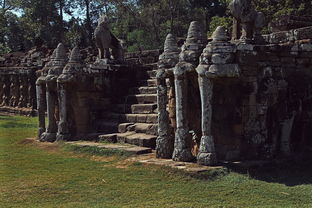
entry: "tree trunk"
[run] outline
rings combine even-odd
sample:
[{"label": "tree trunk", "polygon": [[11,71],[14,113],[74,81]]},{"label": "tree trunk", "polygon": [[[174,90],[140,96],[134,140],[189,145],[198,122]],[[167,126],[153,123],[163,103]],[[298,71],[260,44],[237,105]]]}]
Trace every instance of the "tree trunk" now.
[{"label": "tree trunk", "polygon": [[63,0],[61,0],[59,1],[60,17],[60,39],[59,43],[60,41],[61,43],[64,38],[64,32],[63,17],[63,9],[64,7],[63,2],[64,4]]},{"label": "tree trunk", "polygon": [[88,32],[88,36],[89,44],[92,44],[93,40],[92,42],[92,34],[93,34],[91,22],[90,11],[90,0],[85,0],[86,12],[86,27]]}]

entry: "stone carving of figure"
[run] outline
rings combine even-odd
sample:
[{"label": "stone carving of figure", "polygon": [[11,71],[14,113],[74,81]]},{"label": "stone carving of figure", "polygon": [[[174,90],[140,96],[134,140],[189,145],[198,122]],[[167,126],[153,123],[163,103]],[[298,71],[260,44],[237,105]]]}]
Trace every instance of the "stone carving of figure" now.
[{"label": "stone carving of figure", "polygon": [[98,25],[96,28],[94,33],[96,45],[98,47],[99,55],[99,59],[110,59],[111,57],[110,49],[112,50],[112,54],[114,59],[117,60],[123,60],[124,56],[124,51],[121,43],[111,32],[109,28],[109,21],[107,16],[106,15],[102,15],[98,21]]},{"label": "stone carving of figure", "polygon": [[28,93],[27,102],[27,107],[30,108],[32,107],[34,109],[36,108],[35,103],[36,92],[35,89],[35,84],[33,78],[30,76],[33,74],[29,74],[27,78],[28,86],[27,93],[28,91],[27,95]]},{"label": "stone carving of figure", "polygon": [[2,102],[1,105],[4,106],[8,106],[9,104],[10,98],[9,100],[9,96],[10,90],[9,85],[10,87],[9,80],[10,82],[9,77],[8,75],[4,76],[3,77],[4,80],[2,88],[3,90]]},{"label": "stone carving of figure", "polygon": [[21,107],[26,107],[27,105],[28,89],[28,87],[27,87],[29,83],[27,81],[27,77],[25,75],[21,75],[23,76],[20,76],[20,85],[19,90],[20,94],[18,103],[18,107],[23,108]]},{"label": "stone carving of figure", "polygon": [[19,80],[17,76],[16,75],[12,75],[10,81],[11,81],[10,90],[10,100],[9,104],[11,107],[15,107],[18,106],[19,98],[20,94],[19,89]]},{"label": "stone carving of figure", "polygon": [[0,77],[0,107],[3,103],[4,90],[5,80],[4,81],[5,78],[2,74]]},{"label": "stone carving of figure", "polygon": [[249,41],[253,39],[257,39],[261,31],[265,24],[265,18],[264,14],[260,12],[256,12],[251,3],[251,0],[232,0],[232,1],[229,6],[231,12],[233,16],[236,20],[236,25],[235,23],[233,30],[238,32],[240,24],[242,27],[242,33],[240,39],[243,41]]}]

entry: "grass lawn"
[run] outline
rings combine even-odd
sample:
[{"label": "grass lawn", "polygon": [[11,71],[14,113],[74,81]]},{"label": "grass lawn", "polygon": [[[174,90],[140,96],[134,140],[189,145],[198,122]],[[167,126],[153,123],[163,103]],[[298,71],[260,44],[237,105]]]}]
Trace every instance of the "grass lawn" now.
[{"label": "grass lawn", "polygon": [[94,156],[83,153],[72,152],[56,145],[36,145],[23,140],[28,137],[34,137],[36,133],[36,118],[0,116],[0,207],[6,208],[11,207],[72,207],[76,208],[83,207],[181,207],[185,208],[192,207],[294,207],[312,207],[312,174],[311,165],[299,166],[293,165],[272,169],[260,170],[248,175],[232,172],[214,177],[210,179],[198,179],[158,167],[145,166],[137,163],[125,164],[123,160],[125,156]]}]

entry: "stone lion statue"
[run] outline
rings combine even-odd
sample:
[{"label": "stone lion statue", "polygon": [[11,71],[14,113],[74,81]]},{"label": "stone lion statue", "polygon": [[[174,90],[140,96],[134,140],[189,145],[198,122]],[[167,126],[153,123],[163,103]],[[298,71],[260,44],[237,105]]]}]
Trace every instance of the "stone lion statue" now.
[{"label": "stone lion statue", "polygon": [[261,12],[257,12],[252,5],[252,4],[251,0],[232,0],[232,1],[229,6],[231,13],[236,20],[238,24],[233,26],[235,27],[239,27],[238,25],[242,24],[242,34],[240,38],[242,40],[249,40],[257,38],[256,36],[259,36],[260,33],[262,28],[264,27],[266,22],[264,14]]},{"label": "stone lion statue", "polygon": [[99,59],[111,59],[111,54],[115,60],[123,60],[124,58],[124,50],[121,41],[116,38],[111,32],[109,28],[109,20],[107,16],[106,15],[102,15],[98,20],[98,24],[96,28],[94,33],[96,46],[98,47],[99,53]]}]

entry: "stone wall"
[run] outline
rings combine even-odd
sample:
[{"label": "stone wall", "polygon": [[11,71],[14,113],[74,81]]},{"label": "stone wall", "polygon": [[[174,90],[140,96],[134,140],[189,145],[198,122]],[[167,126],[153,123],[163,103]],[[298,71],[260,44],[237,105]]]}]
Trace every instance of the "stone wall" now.
[{"label": "stone wall", "polygon": [[18,113],[26,115],[33,115],[36,108],[36,93],[35,89],[36,71],[39,69],[35,67],[12,67],[8,68],[2,67],[0,69],[0,107],[1,111],[5,111],[9,113]]},{"label": "stone wall", "polygon": [[[36,107],[36,101],[35,82],[37,78],[37,74],[48,63],[49,58],[52,54],[52,50],[44,46],[38,46],[27,52],[13,52],[0,57],[0,111],[25,115],[35,115]],[[160,52],[160,50],[153,50],[149,51],[145,51],[129,53],[125,53],[125,61],[136,67],[138,69],[143,66],[148,67],[154,67],[155,63],[157,63]],[[97,56],[97,51],[93,48],[89,47],[80,50],[81,58],[84,64],[88,64],[95,63]],[[115,74],[121,78],[125,84],[114,82],[111,84],[115,85],[121,85],[113,88],[120,91],[116,93],[125,92],[125,88],[130,79],[126,78],[127,73]],[[92,79],[96,82],[106,75],[100,75],[96,78],[85,78],[88,79]],[[105,80],[101,80],[100,82],[105,82]],[[92,106],[98,106],[96,103]],[[69,56],[69,52],[67,52],[67,56]],[[94,87],[87,86],[93,89]]]},{"label": "stone wall", "polygon": [[[224,28],[218,27],[214,33],[213,38],[199,56],[196,51],[201,47],[192,42],[194,38],[198,39],[197,43],[201,42],[200,35],[188,37],[178,59],[174,45],[168,48],[171,39],[166,40],[164,53],[160,56],[158,77],[158,104],[161,109],[159,113],[159,134],[156,150],[157,156],[163,158],[170,158],[181,161],[191,161],[196,157],[199,164],[212,165],[221,160],[266,159],[288,156],[308,155],[312,153],[311,129],[312,119],[311,99],[312,71],[312,27],[308,27],[273,33],[254,40],[243,39],[230,41]],[[196,64],[197,77],[194,73],[194,65],[196,58],[200,61]],[[171,98],[174,98],[176,108],[172,108]],[[176,120],[172,121],[171,114],[175,114]],[[165,149],[165,146],[173,146],[173,149]],[[174,95],[163,94],[174,91]],[[165,80],[171,85],[164,86]],[[171,83],[174,77],[175,84]]]}]

